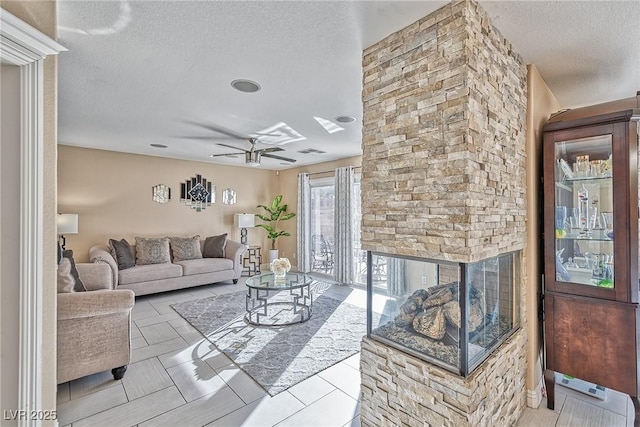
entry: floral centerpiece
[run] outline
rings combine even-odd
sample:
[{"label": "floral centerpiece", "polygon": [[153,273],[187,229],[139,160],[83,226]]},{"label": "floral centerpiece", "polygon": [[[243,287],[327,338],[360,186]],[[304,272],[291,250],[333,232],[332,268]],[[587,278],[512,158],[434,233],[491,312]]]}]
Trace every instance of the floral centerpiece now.
[{"label": "floral centerpiece", "polygon": [[291,268],[290,262],[288,258],[276,258],[271,262],[270,267],[271,270],[274,274],[275,279],[276,283],[284,283],[286,274]]}]

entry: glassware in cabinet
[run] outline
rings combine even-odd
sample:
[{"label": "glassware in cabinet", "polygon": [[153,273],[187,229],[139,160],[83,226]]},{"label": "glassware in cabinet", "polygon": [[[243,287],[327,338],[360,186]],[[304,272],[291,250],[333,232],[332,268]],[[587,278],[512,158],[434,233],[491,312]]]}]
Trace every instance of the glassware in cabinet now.
[{"label": "glassware in cabinet", "polygon": [[612,186],[613,179],[612,160],[612,137],[610,134],[555,142],[555,227],[556,281],[609,288],[614,287],[613,208],[614,204]]}]

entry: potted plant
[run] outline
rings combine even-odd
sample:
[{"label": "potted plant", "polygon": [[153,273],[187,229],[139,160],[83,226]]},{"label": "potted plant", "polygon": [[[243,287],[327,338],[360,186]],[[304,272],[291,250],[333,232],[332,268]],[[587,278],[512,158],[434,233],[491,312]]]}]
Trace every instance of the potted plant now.
[{"label": "potted plant", "polygon": [[268,232],[267,238],[271,240],[271,248],[269,252],[269,262],[271,263],[274,259],[278,258],[278,251],[276,248],[276,241],[278,237],[285,236],[290,236],[290,233],[282,230],[278,230],[278,225],[280,221],[284,221],[293,218],[296,214],[292,212],[287,212],[287,205],[282,203],[282,194],[275,197],[270,206],[263,205],[259,205],[256,207],[263,208],[268,214],[257,214],[258,218],[266,222],[263,224],[258,224],[255,226],[263,228]]}]

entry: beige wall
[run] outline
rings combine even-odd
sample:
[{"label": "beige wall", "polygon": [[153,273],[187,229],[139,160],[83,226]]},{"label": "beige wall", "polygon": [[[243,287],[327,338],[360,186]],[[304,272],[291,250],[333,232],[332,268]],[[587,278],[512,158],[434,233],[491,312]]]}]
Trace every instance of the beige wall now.
[{"label": "beige wall", "polygon": [[[189,236],[198,234],[202,237],[226,233],[234,240],[240,241],[240,230],[234,227],[233,219],[236,212],[257,213],[256,205],[270,203],[278,186],[278,177],[275,172],[256,168],[224,166],[210,163],[179,160],[60,145],[59,149],[58,168],[58,212],[63,213],[77,213],[79,217],[79,234],[65,236],[67,249],[73,249],[75,258],[82,262],[88,261],[88,249],[95,244],[107,244],[109,238],[125,238],[131,243],[135,243],[135,236],[151,237],[158,236]],[[180,183],[198,174],[216,186],[216,202],[199,213],[180,202]],[[152,201],[152,186],[163,183],[171,188],[171,199],[169,203],[161,204]],[[248,230],[248,243],[267,247],[266,233],[260,228]],[[224,205],[221,200],[222,190],[232,187],[237,193],[237,203],[233,205]]]},{"label": "beige wall", "polygon": [[[257,204],[269,204],[276,195],[283,194],[283,202],[289,205],[288,211],[297,212],[297,175],[303,172],[314,173],[328,171],[345,166],[360,166],[360,156],[275,172],[262,169],[225,166],[202,162],[187,161],[60,145],[58,152],[58,213],[77,213],[79,217],[79,234],[65,236],[67,249],[73,249],[75,258],[81,262],[88,262],[88,249],[94,244],[106,244],[109,238],[125,238],[133,244],[135,236],[198,235],[203,237],[228,232],[230,238],[240,241],[240,230],[233,226],[233,213],[260,213]],[[179,201],[181,182],[199,173],[216,185],[217,202],[201,212],[190,209]],[[277,243],[281,256],[290,258],[295,266],[296,246],[296,218],[280,224],[293,236],[280,238]],[[263,228],[248,229],[248,243],[263,247],[263,263],[265,262],[270,243]],[[151,187],[158,184],[171,186],[171,201],[166,204],[159,204],[151,200]],[[221,203],[221,193],[226,187],[236,190],[238,203],[230,206]]]},{"label": "beige wall", "polygon": [[[55,225],[56,184],[57,97],[57,56],[50,56],[44,60],[44,130],[43,177],[44,181],[43,226],[44,237],[43,242],[44,254],[43,277],[43,299],[45,303],[42,314],[43,328],[42,348],[43,352],[42,374],[43,380],[42,408],[46,410],[56,409],[56,322],[56,265],[57,259]],[[3,1],[1,7],[55,40],[57,36],[56,1],[52,1]],[[5,380],[2,375],[2,394],[15,392],[17,385]],[[17,314],[18,305],[12,300],[12,306],[8,310]],[[8,365],[8,369],[17,370],[17,366]],[[9,324],[9,327],[16,328],[18,323]],[[51,421],[43,423],[45,425],[55,425]],[[11,286],[3,281],[2,287]],[[6,368],[3,361],[2,374]]]},{"label": "beige wall", "polygon": [[[312,174],[321,172],[333,172],[336,168],[341,167],[352,166],[357,167],[361,166],[361,156],[357,156],[349,158],[328,162],[288,169],[279,173],[279,194],[283,194],[283,202],[289,204],[288,211],[292,211],[297,213],[297,177],[299,173],[308,173]],[[296,225],[297,221],[294,219],[281,224],[283,229],[291,233],[291,237],[285,237],[278,239],[277,244],[279,251],[279,256],[288,258],[292,260],[292,264],[297,265],[296,252],[296,242],[297,236]],[[332,173],[328,173],[320,176],[333,176]]]},{"label": "beige wall", "polygon": [[538,197],[540,186],[540,163],[542,156],[542,128],[551,114],[561,109],[560,105],[545,83],[534,65],[528,65],[528,86],[527,131],[526,139],[527,147],[527,223],[526,270],[526,320],[528,341],[527,348],[527,365],[526,386],[529,396],[529,403],[537,401],[542,383],[542,359],[540,336],[540,324],[538,318],[538,302],[540,295],[541,269],[539,263],[541,229],[538,222],[541,202]]}]

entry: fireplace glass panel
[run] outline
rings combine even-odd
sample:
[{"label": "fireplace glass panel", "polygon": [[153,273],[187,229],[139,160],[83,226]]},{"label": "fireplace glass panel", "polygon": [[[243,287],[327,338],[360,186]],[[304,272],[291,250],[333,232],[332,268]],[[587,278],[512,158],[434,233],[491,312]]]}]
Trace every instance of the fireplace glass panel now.
[{"label": "fireplace glass panel", "polygon": [[367,257],[367,284],[369,300],[368,332],[369,336],[398,349],[462,375],[468,375],[508,336],[518,327],[520,322],[518,285],[519,253],[511,253],[469,264],[384,254],[370,252]]}]

